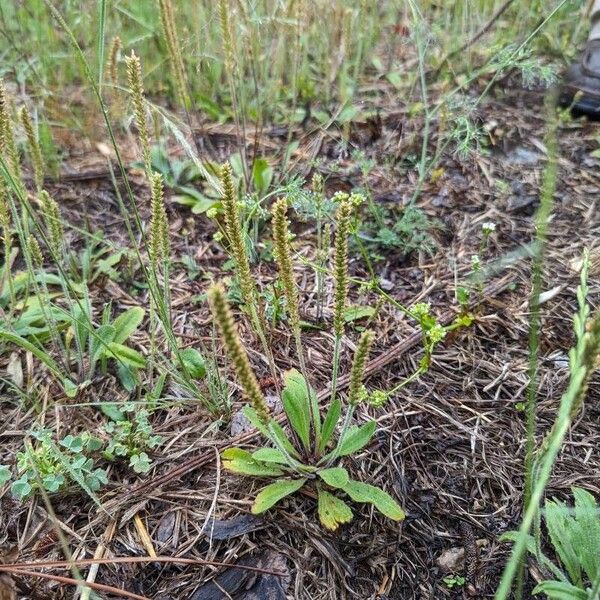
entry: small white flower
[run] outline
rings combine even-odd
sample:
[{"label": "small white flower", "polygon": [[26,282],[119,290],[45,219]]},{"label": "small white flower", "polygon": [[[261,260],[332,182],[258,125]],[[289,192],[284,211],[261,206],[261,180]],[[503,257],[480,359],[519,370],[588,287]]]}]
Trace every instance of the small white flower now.
[{"label": "small white flower", "polygon": [[484,222],[482,225],[482,231],[485,235],[489,235],[496,230],[496,224],[492,222]]},{"label": "small white flower", "polygon": [[473,268],[476,268],[480,266],[481,262],[479,255],[475,254],[474,253],[471,257],[471,264]]}]

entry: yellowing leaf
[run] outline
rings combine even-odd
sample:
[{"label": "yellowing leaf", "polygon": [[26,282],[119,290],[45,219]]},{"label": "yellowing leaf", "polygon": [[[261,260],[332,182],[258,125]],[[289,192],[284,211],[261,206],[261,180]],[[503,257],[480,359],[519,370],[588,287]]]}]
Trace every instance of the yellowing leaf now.
[{"label": "yellowing leaf", "polygon": [[340,524],[347,523],[353,519],[353,513],[349,506],[343,501],[325,490],[318,488],[318,513],[321,524],[328,530],[334,531],[338,528]]},{"label": "yellowing leaf", "polygon": [[275,505],[282,499],[300,489],[305,483],[307,479],[300,479],[296,480],[283,480],[272,483],[261,490],[257,496],[251,510],[252,514],[259,514],[267,510]]}]

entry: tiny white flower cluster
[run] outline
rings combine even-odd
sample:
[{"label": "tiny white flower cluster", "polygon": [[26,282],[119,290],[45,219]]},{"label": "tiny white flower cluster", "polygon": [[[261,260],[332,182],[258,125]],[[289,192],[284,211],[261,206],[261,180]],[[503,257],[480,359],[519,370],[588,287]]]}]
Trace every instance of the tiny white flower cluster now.
[{"label": "tiny white flower cluster", "polygon": [[484,222],[482,225],[482,231],[484,235],[489,235],[495,231],[496,229],[496,224],[492,222]]}]

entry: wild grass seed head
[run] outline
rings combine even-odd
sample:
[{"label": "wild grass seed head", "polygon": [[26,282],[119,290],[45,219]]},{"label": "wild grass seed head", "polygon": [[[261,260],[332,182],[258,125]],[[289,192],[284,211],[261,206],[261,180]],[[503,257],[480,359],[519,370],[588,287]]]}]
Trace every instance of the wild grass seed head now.
[{"label": "wild grass seed head", "polygon": [[122,42],[119,36],[114,36],[112,39],[108,55],[107,70],[111,84],[114,86],[118,85],[118,58],[119,52],[122,48]]},{"label": "wild grass seed head", "polygon": [[8,192],[3,178],[0,178],[0,226],[3,231],[3,235],[5,236],[10,233],[10,222],[11,224],[10,209],[8,199]]},{"label": "wild grass seed head", "polygon": [[38,138],[34,130],[34,127],[29,113],[23,105],[19,114],[21,122],[25,131],[27,143],[27,147],[30,157],[34,173],[34,179],[37,191],[43,189],[44,177],[44,163],[41,149]]},{"label": "wild grass seed head", "polygon": [[266,426],[270,420],[269,409],[240,338],[236,329],[232,313],[226,298],[225,291],[221,285],[215,284],[208,290],[208,297],[211,311],[219,330],[228,355],[232,363],[241,386],[262,423]]},{"label": "wild grass seed head", "polygon": [[187,78],[179,41],[176,33],[175,22],[171,0],[158,0],[160,16],[172,70],[174,78],[176,95],[180,104],[186,109],[189,104],[189,100],[187,90]]},{"label": "wild grass seed head", "polygon": [[145,109],[144,92],[142,77],[141,64],[139,59],[132,50],[131,55],[126,58],[128,85],[133,104],[135,124],[138,130],[138,136],[142,152],[142,157],[146,174],[149,180],[152,172],[150,149],[150,139]]},{"label": "wild grass seed head", "polygon": [[291,248],[289,227],[289,223],[287,217],[287,199],[281,198],[274,203],[272,210],[272,222],[274,242],[274,252],[286,298],[288,315],[290,319],[290,324],[295,331],[299,330],[300,325],[299,308],[299,297],[298,290],[293,273],[293,266],[291,256]]},{"label": "wild grass seed head", "polygon": [[233,46],[233,41],[230,28],[229,9],[227,0],[219,0],[219,15],[223,49],[225,60],[225,69],[227,73],[232,74],[235,66],[235,56]]}]

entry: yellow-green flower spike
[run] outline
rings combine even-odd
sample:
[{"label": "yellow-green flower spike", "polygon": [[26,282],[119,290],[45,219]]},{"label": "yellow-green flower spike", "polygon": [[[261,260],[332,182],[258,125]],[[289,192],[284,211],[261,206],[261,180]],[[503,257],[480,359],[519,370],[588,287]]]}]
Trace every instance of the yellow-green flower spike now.
[{"label": "yellow-green flower spike", "polygon": [[8,160],[8,164],[14,177],[20,182],[21,178],[20,163],[19,156],[16,144],[14,134],[10,113],[10,103],[5,89],[3,80],[0,78],[0,151]]},{"label": "yellow-green flower spike", "polygon": [[57,259],[60,256],[63,245],[64,235],[63,223],[59,207],[55,200],[43,189],[39,196],[42,206],[42,211],[46,225],[47,233],[51,251]]},{"label": "yellow-green flower spike", "polygon": [[351,203],[347,200],[342,200],[337,211],[336,222],[336,229],[334,255],[334,266],[333,270],[335,283],[334,306],[334,333],[337,338],[342,337],[344,330],[344,313],[348,289],[348,238],[350,227],[350,221],[353,208]]},{"label": "yellow-green flower spike", "polygon": [[187,79],[182,55],[178,38],[176,33],[175,22],[171,0],[158,0],[160,16],[170,61],[171,67],[173,72],[176,94],[180,103],[184,108],[188,108],[189,102],[187,91]]},{"label": "yellow-green flower spike", "polygon": [[299,300],[298,289],[293,274],[293,268],[291,256],[291,249],[289,227],[287,216],[287,204],[286,200],[282,198],[275,202],[272,209],[272,221],[275,257],[286,297],[288,315],[290,319],[291,326],[294,330],[298,330],[300,326],[299,309]]},{"label": "yellow-green flower spike", "polygon": [[44,178],[44,164],[40,145],[33,126],[31,118],[26,108],[22,106],[20,113],[20,117],[26,135],[28,152],[29,152],[34,173],[34,179],[37,190],[41,190],[43,188]]},{"label": "yellow-green flower spike", "polygon": [[150,178],[152,171],[151,167],[150,144],[150,139],[145,110],[144,93],[142,78],[141,64],[139,59],[132,50],[131,55],[126,58],[128,84],[134,108],[134,117],[142,153],[142,158],[147,177]]},{"label": "yellow-green flower spike", "polygon": [[114,36],[111,42],[108,57],[107,67],[107,71],[110,81],[115,87],[118,83],[118,56],[119,52],[122,48],[122,44],[121,40],[119,36]]},{"label": "yellow-green flower spike", "polygon": [[208,290],[208,297],[212,313],[216,322],[228,355],[234,367],[238,379],[247,397],[262,423],[266,425],[270,422],[269,410],[245,350],[239,337],[229,305],[227,301],[225,291],[221,285],[215,284]]},{"label": "yellow-green flower spike", "polygon": [[221,169],[221,182],[223,190],[222,204],[224,212],[225,224],[225,228],[230,247],[230,251],[235,261],[238,277],[243,297],[248,305],[254,303],[255,293],[255,285],[251,275],[250,265],[244,240],[243,232],[237,199],[232,177],[231,166],[226,162]]},{"label": "yellow-green flower spike", "polygon": [[350,405],[355,406],[362,400],[363,394],[361,393],[365,368],[372,343],[373,343],[374,335],[372,331],[365,331],[361,336],[357,347],[355,353],[351,370],[349,394],[348,401]]},{"label": "yellow-green flower spike", "polygon": [[229,21],[229,9],[227,0],[219,0],[219,12],[220,22],[222,41],[225,58],[225,70],[230,74],[233,72],[234,64],[233,40],[232,39]]},{"label": "yellow-green flower spike", "polygon": [[161,262],[168,259],[170,254],[170,248],[168,224],[168,219],[164,203],[163,179],[161,174],[154,172],[151,176],[151,218],[149,236],[148,253],[152,265],[156,270]]},{"label": "yellow-green flower spike", "polygon": [[43,265],[43,255],[41,249],[37,240],[33,235],[30,235],[27,242],[29,254],[30,255],[33,267],[37,269],[41,269]]}]

